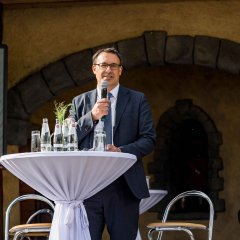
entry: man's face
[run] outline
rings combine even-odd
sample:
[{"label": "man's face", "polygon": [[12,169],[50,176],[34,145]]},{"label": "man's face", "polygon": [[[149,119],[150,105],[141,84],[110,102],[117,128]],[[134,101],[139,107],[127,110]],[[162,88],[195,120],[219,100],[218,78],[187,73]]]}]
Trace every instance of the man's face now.
[{"label": "man's face", "polygon": [[[92,67],[93,73],[95,74],[97,81],[98,87],[100,87],[103,80],[106,80],[108,83],[108,91],[110,91],[119,84],[119,77],[121,76],[122,70],[122,66],[120,66],[120,61],[117,55],[110,53],[103,52],[98,55]],[[99,64],[101,65],[96,65]],[[110,65],[112,66],[107,66]]]}]

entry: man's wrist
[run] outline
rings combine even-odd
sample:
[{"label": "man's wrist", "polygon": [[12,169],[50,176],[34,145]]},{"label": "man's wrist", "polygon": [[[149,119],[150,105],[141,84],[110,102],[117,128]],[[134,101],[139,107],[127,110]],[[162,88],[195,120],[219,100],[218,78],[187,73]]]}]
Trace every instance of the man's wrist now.
[{"label": "man's wrist", "polygon": [[92,111],[91,112],[92,121],[95,122],[99,120],[97,119],[96,119]]},{"label": "man's wrist", "polygon": [[120,152],[124,152],[122,150],[124,149],[122,147],[118,147],[119,151]]},{"label": "man's wrist", "polygon": [[121,149],[122,148],[117,148],[117,152],[122,152]]}]

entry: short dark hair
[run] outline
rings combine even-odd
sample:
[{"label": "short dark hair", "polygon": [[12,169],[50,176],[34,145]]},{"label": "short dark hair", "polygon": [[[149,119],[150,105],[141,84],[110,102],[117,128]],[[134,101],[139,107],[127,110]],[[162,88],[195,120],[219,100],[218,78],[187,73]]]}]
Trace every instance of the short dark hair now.
[{"label": "short dark hair", "polygon": [[92,63],[95,63],[96,58],[102,53],[102,52],[115,54],[119,59],[120,61],[120,65],[121,63],[121,56],[119,52],[113,47],[109,48],[106,48],[100,49],[93,55],[92,59]]}]

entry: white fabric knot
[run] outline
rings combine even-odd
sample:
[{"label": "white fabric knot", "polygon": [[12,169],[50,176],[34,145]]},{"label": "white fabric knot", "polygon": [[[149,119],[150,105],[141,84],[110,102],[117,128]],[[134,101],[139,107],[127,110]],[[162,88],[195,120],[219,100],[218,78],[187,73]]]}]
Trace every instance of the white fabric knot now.
[{"label": "white fabric knot", "polygon": [[83,201],[79,200],[77,201],[56,201],[56,203],[64,204],[68,204],[67,208],[67,212],[64,220],[64,224],[68,226],[70,228],[73,223],[75,215],[76,209],[77,208],[79,208],[79,213],[80,221],[82,229],[88,228],[89,226],[89,224],[87,214],[84,206]]}]

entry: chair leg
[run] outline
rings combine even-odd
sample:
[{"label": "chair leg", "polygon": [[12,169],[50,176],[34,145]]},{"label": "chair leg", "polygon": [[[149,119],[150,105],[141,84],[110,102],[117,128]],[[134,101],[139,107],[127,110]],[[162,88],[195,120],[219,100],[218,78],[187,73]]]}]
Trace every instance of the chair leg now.
[{"label": "chair leg", "polygon": [[[195,239],[192,233],[189,229],[183,228],[182,228],[178,230],[177,231],[185,231],[189,236],[191,240],[195,240]],[[159,231],[158,235],[157,240],[161,240],[162,238],[163,231]],[[176,231],[176,228],[175,230],[174,228],[173,232],[174,231]],[[170,230],[171,232],[171,229]]]},{"label": "chair leg", "polygon": [[181,229],[186,232],[187,232],[191,239],[191,240],[195,240],[193,235],[191,231],[188,229]]},{"label": "chair leg", "polygon": [[157,231],[158,232],[157,239],[157,240],[161,240],[162,236],[162,231],[158,231],[155,229],[150,229],[148,233],[148,240],[153,240],[153,235],[152,237],[153,232]]},{"label": "chair leg", "polygon": [[158,235],[157,240],[161,240],[162,238],[162,236],[163,232],[161,231],[159,231]]},{"label": "chair leg", "polygon": [[152,240],[152,233],[156,230],[154,229],[150,229],[148,232],[148,240]]},{"label": "chair leg", "polygon": [[[195,239],[192,232],[189,229],[185,228],[171,229],[170,227],[169,229],[165,228],[164,231],[183,231],[187,233],[191,240],[195,240]],[[157,231],[158,233],[157,240],[161,240],[163,231],[159,231],[155,229],[150,229],[148,233],[148,240],[153,240],[152,233],[153,235],[153,232]]]},{"label": "chair leg", "polygon": [[22,236],[23,232],[21,231],[17,232],[16,232],[14,236],[13,240],[17,240],[18,238]]}]

